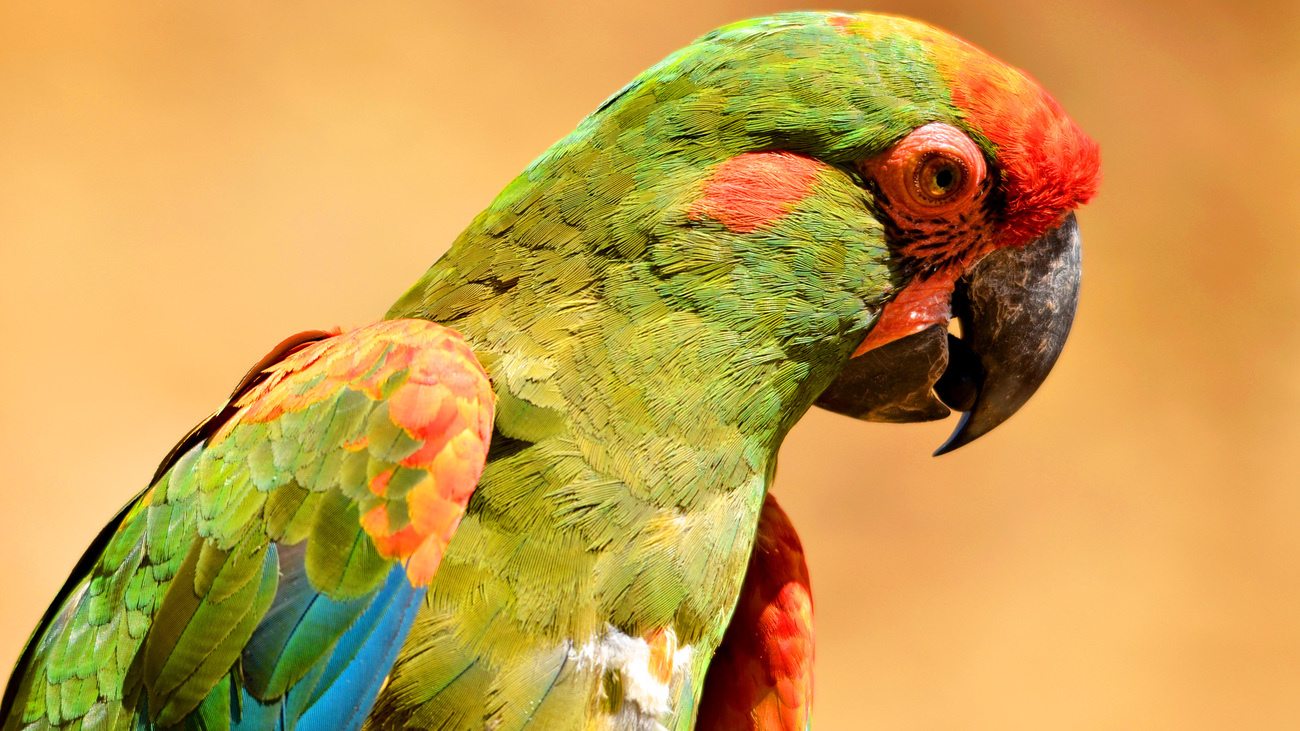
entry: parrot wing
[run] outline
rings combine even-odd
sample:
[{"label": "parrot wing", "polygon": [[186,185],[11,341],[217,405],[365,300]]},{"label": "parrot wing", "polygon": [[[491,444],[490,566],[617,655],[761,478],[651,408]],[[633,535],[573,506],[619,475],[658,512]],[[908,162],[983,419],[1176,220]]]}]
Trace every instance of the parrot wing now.
[{"label": "parrot wing", "polygon": [[697,731],[807,731],[811,722],[814,641],[813,614],[809,578],[801,543],[787,515],[769,492],[761,512],[755,544],[739,600],[723,640],[710,664],[701,700]]},{"label": "parrot wing", "polygon": [[342,334],[307,332],[286,340],[243,379],[226,407],[186,436],[163,462],[154,480],[97,538],[29,643],[10,681],[2,709],[5,729],[178,727],[204,729],[359,728],[383,683],[484,467],[492,426],[494,396],[482,367],[457,333],[422,320],[391,320]]}]

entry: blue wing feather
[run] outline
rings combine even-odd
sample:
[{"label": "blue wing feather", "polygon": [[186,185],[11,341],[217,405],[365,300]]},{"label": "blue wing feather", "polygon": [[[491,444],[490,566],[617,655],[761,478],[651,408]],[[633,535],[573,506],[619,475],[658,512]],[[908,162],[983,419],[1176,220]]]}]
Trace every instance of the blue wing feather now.
[{"label": "blue wing feather", "polygon": [[307,729],[338,729],[353,731],[360,729],[395,661],[404,639],[409,632],[428,589],[412,587],[402,570],[395,567],[369,609],[339,642],[327,665],[316,693],[317,699],[301,718],[300,727]]},{"label": "blue wing feather", "polygon": [[[243,652],[244,683],[239,710],[232,708],[231,731],[330,731],[360,728],[396,658],[427,590],[413,588],[402,566],[394,564],[383,584],[368,596],[346,602],[333,601],[314,589],[307,580],[303,552],[298,546],[282,547],[280,592]],[[279,696],[269,697],[267,690],[284,681],[287,664],[299,665],[316,652],[301,678],[296,678]]]}]

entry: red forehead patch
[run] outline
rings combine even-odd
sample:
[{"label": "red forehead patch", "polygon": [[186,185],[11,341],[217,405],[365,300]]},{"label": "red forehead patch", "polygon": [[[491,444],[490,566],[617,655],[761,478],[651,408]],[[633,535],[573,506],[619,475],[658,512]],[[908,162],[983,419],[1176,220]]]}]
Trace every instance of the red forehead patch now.
[{"label": "red forehead patch", "polygon": [[693,203],[688,214],[692,221],[707,217],[719,221],[731,231],[749,233],[774,223],[789,213],[795,205],[810,193],[818,173],[825,165],[811,158],[787,152],[743,153],[723,162],[705,182],[702,197]]},{"label": "red forehead patch", "polygon": [[1024,244],[1060,222],[1062,215],[1094,198],[1100,179],[1099,147],[1065,114],[1058,102],[1028,77],[967,45],[960,63],[940,61],[940,68],[950,76],[953,103],[964,111],[967,120],[997,146],[997,159],[1003,175],[1002,187],[1005,197],[1003,242],[1014,245]]},{"label": "red forehead patch", "polygon": [[846,30],[870,39],[899,34],[922,42],[942,77],[947,81],[953,103],[960,111],[966,122],[996,147],[995,158],[1001,173],[1005,203],[1000,244],[1019,246],[1057,224],[1065,213],[1093,199],[1100,181],[1099,148],[1065,113],[1059,104],[1028,75],[993,58],[976,47],[927,24],[903,18],[865,15],[833,17],[829,22],[842,32]]}]

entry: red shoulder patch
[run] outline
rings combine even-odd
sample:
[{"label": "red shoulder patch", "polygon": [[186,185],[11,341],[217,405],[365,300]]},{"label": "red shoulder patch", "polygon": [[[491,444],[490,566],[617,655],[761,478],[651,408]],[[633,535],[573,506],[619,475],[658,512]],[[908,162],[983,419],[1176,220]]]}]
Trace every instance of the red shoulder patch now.
[{"label": "red shoulder patch", "polygon": [[811,158],[788,152],[758,152],[738,155],[722,163],[705,183],[702,196],[690,207],[689,216],[692,221],[706,217],[717,220],[730,230],[739,233],[749,233],[774,223],[789,213],[795,205],[810,193],[817,176],[827,166]]},{"label": "red shoulder patch", "polygon": [[[287,356],[259,372],[262,376],[231,404],[239,411],[211,437],[212,444],[221,441],[239,424],[267,423],[337,397],[343,388],[364,394],[371,400],[387,404],[387,419],[421,445],[387,469],[368,476],[368,486],[372,494],[390,499],[360,515],[360,522],[382,556],[402,561],[414,586],[429,584],[483,470],[492,429],[494,396],[487,376],[466,342],[454,331],[420,319],[388,320],[295,347]],[[424,473],[422,478],[403,487],[403,494],[388,496],[389,484],[399,467]],[[347,436],[340,448],[354,453],[370,447],[364,426],[360,432]],[[401,520],[394,521],[389,508],[397,510]]]}]

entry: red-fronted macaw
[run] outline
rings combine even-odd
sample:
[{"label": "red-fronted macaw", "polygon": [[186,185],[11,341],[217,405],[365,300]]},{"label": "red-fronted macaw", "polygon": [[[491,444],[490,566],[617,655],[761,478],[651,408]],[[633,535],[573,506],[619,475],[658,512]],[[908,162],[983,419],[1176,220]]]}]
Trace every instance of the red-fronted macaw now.
[{"label": "red-fronted macaw", "polygon": [[[1079,240],[1072,210],[1092,198],[1100,175],[1097,148],[1032,79],[926,24],[888,16],[794,13],[733,24],[709,34],[640,75],[516,177],[379,323],[346,332],[310,332],[288,339],[251,370],[222,409],[181,441],[140,494],[96,538],[36,630],[11,677],[0,711],[5,731],[49,729],[677,729],[795,731],[810,726],[813,638],[809,577],[795,530],[768,493],[783,436],[814,403],[859,418],[909,422],[966,412],[944,452],[981,436],[1014,413],[1044,380],[1067,336],[1078,296]],[[962,338],[947,334],[951,318],[963,319]]]}]

